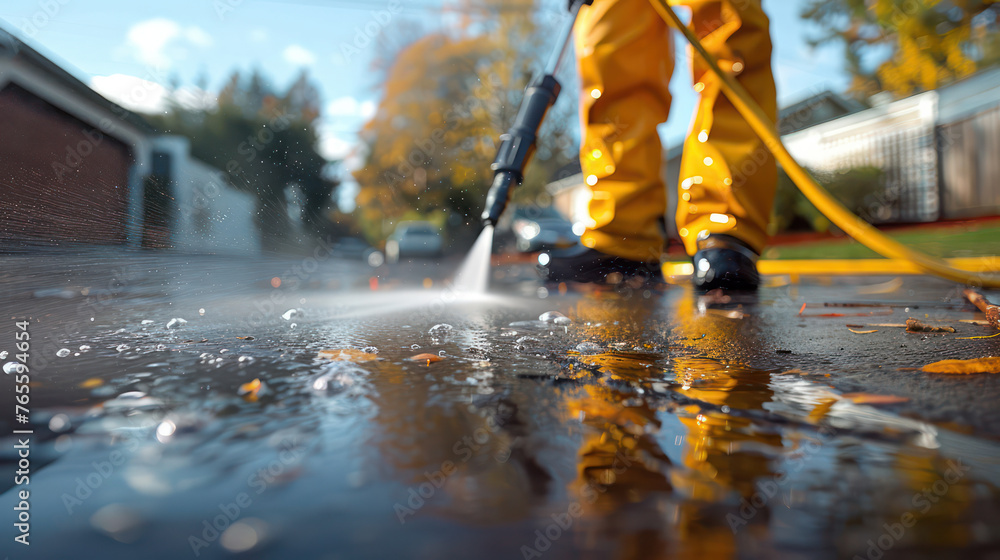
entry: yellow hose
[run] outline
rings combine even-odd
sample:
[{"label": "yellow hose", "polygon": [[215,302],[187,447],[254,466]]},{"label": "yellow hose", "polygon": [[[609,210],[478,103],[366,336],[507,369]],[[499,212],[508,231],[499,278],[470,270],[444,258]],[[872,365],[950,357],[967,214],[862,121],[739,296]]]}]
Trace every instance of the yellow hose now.
[{"label": "yellow hose", "polygon": [[716,61],[705,49],[691,30],[685,25],[665,0],[652,0],[653,5],[664,19],[682,33],[697,53],[720,79],[722,90],[783,167],[789,177],[812,204],[848,235],[874,251],[888,258],[909,261],[924,271],[952,281],[994,289],[1000,289],[1000,279],[993,275],[974,273],[949,266],[945,261],[909,248],[885,235],[846,208],[812,178],[808,172],[794,160],[783,144],[774,124],[740,84],[731,76],[721,70]]}]

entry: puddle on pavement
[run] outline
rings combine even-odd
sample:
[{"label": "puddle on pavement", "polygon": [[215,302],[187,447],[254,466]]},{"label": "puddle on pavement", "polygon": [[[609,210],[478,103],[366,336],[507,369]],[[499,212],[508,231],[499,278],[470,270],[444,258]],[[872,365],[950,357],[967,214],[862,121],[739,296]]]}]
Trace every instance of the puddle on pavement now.
[{"label": "puddle on pavement", "polygon": [[[626,297],[614,293],[534,299],[502,298],[443,302],[440,296],[397,294],[318,297],[258,323],[228,323],[209,312],[185,315],[140,309],[58,341],[70,353],[57,355],[36,379],[36,471],[31,475],[40,549],[61,556],[86,547],[110,557],[131,557],[138,548],[168,556],[228,557],[234,553],[276,557],[318,557],[333,550],[346,557],[459,557],[577,558],[582,557],[936,557],[956,548],[973,557],[1000,546],[1000,444],[843,399],[821,374],[808,375],[786,368],[756,369],[726,355],[758,355],[768,324],[736,321],[729,307],[712,314],[689,293]],[[3,462],[13,464],[11,445],[3,445]]]}]

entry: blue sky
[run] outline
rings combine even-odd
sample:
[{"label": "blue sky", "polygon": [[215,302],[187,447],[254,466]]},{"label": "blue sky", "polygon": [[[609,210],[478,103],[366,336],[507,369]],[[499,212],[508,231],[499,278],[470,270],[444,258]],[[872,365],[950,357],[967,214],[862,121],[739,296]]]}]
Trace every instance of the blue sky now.
[{"label": "blue sky", "polygon": [[[195,86],[200,75],[208,78],[208,90],[216,91],[234,69],[260,68],[281,89],[293,80],[303,66],[308,68],[324,98],[324,119],[321,127],[322,153],[335,158],[348,153],[356,140],[355,132],[376,107],[377,85],[367,70],[375,50],[370,46],[351,53],[344,45],[352,45],[359,31],[378,29],[385,17],[414,19],[432,25],[441,18],[436,10],[443,0],[175,0],[158,2],[110,0],[5,0],[0,7],[0,24],[110,98],[137,110],[155,111],[162,103],[160,87],[175,75],[192,100],[202,99]],[[775,71],[781,105],[793,102],[825,89],[842,90],[848,85],[841,55],[835,46],[812,51],[805,42],[811,31],[797,16],[805,0],[764,0],[764,6],[772,21]],[[674,104],[670,121],[661,128],[661,136],[670,145],[684,138],[696,100],[689,83],[685,50],[678,49],[678,65],[673,84]],[[566,0],[549,0],[554,7],[564,5]]]}]

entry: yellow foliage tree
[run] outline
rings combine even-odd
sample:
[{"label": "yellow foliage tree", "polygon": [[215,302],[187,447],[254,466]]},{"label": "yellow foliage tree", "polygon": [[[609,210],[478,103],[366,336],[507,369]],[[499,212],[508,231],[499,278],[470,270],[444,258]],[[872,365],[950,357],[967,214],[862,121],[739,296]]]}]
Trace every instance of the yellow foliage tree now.
[{"label": "yellow foliage tree", "polygon": [[[428,216],[451,228],[476,225],[492,175],[489,167],[495,155],[497,138],[513,122],[525,84],[544,61],[547,42],[558,20],[539,18],[535,1],[460,0],[447,6],[445,21],[453,22],[444,29],[425,34],[391,56],[378,57],[386,65],[378,110],[360,133],[366,150],[365,166],[353,173],[360,186],[357,202],[368,237],[374,241],[385,237],[400,220]],[[532,171],[522,190],[537,193],[552,171],[574,158],[574,96],[570,93],[562,99],[543,130]]]},{"label": "yellow foliage tree", "polygon": [[883,90],[900,97],[936,88],[972,74],[978,69],[998,62],[997,36],[1000,6],[993,0],[812,0],[802,12],[802,17],[817,24],[824,33],[812,42],[818,44],[830,41],[838,41],[844,44],[847,63],[853,79],[851,90],[863,99]]}]

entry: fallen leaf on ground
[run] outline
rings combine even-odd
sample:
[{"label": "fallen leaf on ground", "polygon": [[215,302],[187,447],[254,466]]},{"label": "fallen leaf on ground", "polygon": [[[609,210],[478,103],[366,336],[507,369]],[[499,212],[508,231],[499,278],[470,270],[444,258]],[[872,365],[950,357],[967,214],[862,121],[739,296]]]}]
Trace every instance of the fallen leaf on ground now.
[{"label": "fallen leaf on ground", "polygon": [[266,391],[266,385],[258,378],[255,379],[247,383],[242,384],[238,389],[238,394],[242,396],[249,402],[256,402],[261,395]]},{"label": "fallen leaf on ground", "polygon": [[848,330],[853,333],[858,334],[869,334],[874,333],[879,331],[876,330],[856,330],[852,328],[848,327]]},{"label": "fallen leaf on ground", "polygon": [[954,328],[949,326],[934,326],[923,323],[918,320],[910,317],[906,322],[906,331],[911,332],[947,333],[954,333],[956,332]]},{"label": "fallen leaf on ground", "polygon": [[1000,373],[1000,357],[986,357],[978,359],[960,360],[954,359],[938,361],[924,366],[921,370],[928,373],[953,374]]},{"label": "fallen leaf on ground", "polygon": [[376,360],[378,359],[376,354],[368,353],[358,349],[352,348],[338,349],[323,350],[318,353],[318,357],[335,361],[341,361],[360,362]]},{"label": "fallen leaf on ground", "polygon": [[843,394],[842,398],[849,400],[857,404],[890,404],[908,402],[910,398],[891,395],[883,395],[859,392]]},{"label": "fallen leaf on ground", "polygon": [[428,365],[432,362],[437,362],[443,360],[442,357],[435,354],[427,353],[422,353],[408,358],[409,360],[414,361],[425,361]]},{"label": "fallen leaf on ground", "polygon": [[254,340],[254,337],[252,336],[247,336],[243,337],[237,336],[236,338],[240,340]]},{"label": "fallen leaf on ground", "polygon": [[814,424],[818,424],[827,414],[838,399],[834,397],[828,397],[820,400],[817,405],[808,415],[807,420],[808,421]]}]

